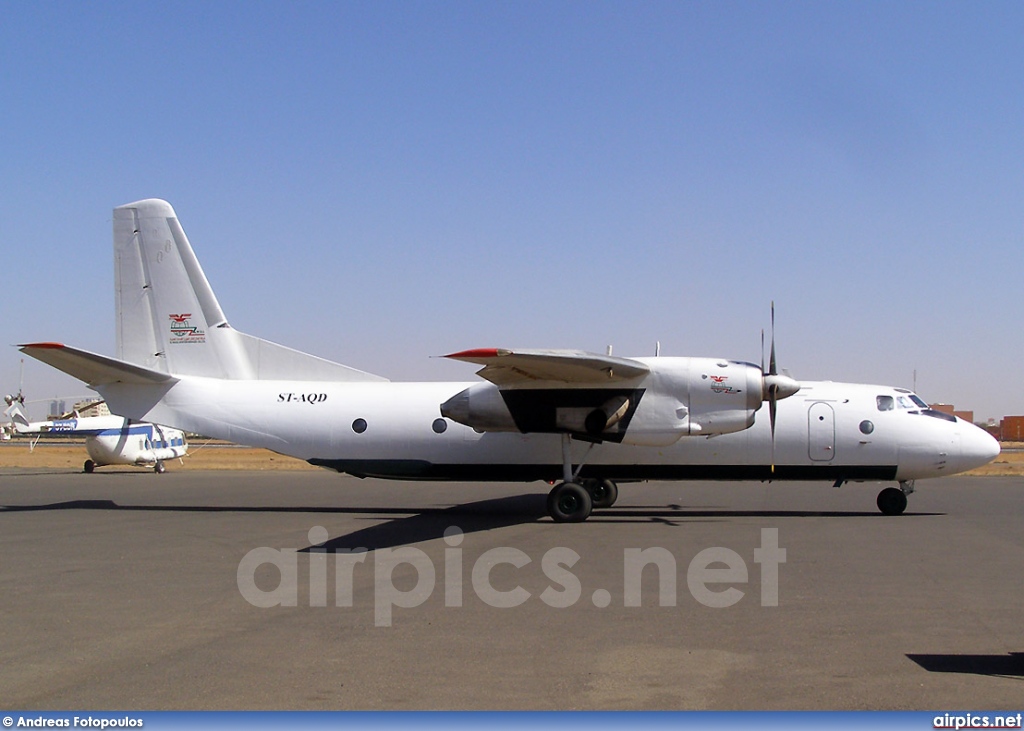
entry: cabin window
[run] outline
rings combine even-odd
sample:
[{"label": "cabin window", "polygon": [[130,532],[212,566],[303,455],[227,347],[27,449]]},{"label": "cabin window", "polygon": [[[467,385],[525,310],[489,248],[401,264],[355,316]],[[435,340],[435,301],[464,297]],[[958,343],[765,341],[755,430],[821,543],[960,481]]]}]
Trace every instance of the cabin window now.
[{"label": "cabin window", "polygon": [[432,424],[432,428],[435,433],[440,434],[444,433],[447,429],[448,425],[446,420],[442,418],[439,418],[434,420]]},{"label": "cabin window", "polygon": [[874,424],[869,420],[865,420],[860,423],[859,428],[862,433],[866,435],[872,433],[874,429]]},{"label": "cabin window", "polygon": [[352,429],[355,433],[360,434],[364,433],[368,427],[366,420],[361,418],[355,419],[352,424]]},{"label": "cabin window", "polygon": [[893,397],[888,395],[879,395],[876,399],[877,407],[879,411],[890,411],[894,409],[895,401]]}]

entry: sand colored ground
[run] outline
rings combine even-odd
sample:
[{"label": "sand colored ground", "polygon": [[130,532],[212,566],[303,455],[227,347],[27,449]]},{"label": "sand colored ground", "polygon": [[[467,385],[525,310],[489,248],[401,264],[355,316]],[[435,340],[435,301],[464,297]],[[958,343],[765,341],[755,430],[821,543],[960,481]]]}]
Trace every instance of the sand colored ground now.
[{"label": "sand colored ground", "polygon": [[[320,470],[303,461],[264,450],[213,442],[209,443],[191,443],[189,456],[180,461],[176,460],[167,463],[168,470]],[[59,469],[80,470],[87,456],[84,446],[80,444],[40,444],[31,450],[23,440],[0,444],[0,468],[47,469]],[[1024,443],[1003,443],[1003,451],[995,461],[966,474],[992,476],[1024,476]],[[139,469],[131,467],[108,467],[107,469]]]},{"label": "sand colored ground", "polygon": [[[190,443],[190,454],[181,460],[173,460],[166,463],[168,471],[189,470],[315,470],[320,469],[300,460],[264,450],[217,443]],[[0,468],[27,468],[81,470],[88,456],[83,444],[39,444],[32,451],[26,443],[10,443],[0,444]],[[131,466],[109,466],[103,470],[127,470],[140,469]]]}]

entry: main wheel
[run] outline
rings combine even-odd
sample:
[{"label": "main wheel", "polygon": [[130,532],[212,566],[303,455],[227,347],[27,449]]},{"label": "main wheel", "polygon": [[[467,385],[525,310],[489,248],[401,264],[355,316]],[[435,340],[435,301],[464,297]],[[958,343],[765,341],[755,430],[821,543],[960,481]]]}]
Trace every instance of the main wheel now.
[{"label": "main wheel", "polygon": [[85,473],[92,473],[96,466],[94,460],[88,459],[84,462],[83,469]]},{"label": "main wheel", "polygon": [[582,485],[571,482],[566,482],[558,485],[549,492],[547,503],[548,513],[555,522],[583,522],[589,517],[593,508],[593,502],[589,492]]},{"label": "main wheel", "polygon": [[154,466],[154,472],[158,474],[162,474],[166,471],[166,467],[162,461],[157,461]]},{"label": "main wheel", "polygon": [[610,508],[616,502],[618,495],[618,489],[616,483],[610,480],[587,479],[582,482],[583,486],[587,490],[591,497],[594,509]]},{"label": "main wheel", "polygon": [[882,513],[886,515],[900,515],[905,511],[908,502],[906,494],[900,489],[893,487],[883,489],[878,495],[876,502],[877,506]]}]

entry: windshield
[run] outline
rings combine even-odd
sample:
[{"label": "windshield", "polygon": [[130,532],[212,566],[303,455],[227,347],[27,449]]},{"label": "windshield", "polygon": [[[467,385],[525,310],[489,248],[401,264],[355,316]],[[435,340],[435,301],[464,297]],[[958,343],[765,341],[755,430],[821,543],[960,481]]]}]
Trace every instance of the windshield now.
[{"label": "windshield", "polygon": [[897,408],[906,410],[923,409],[930,409],[929,405],[922,399],[915,394],[906,391],[905,395],[879,395],[875,398],[878,411],[891,411]]}]

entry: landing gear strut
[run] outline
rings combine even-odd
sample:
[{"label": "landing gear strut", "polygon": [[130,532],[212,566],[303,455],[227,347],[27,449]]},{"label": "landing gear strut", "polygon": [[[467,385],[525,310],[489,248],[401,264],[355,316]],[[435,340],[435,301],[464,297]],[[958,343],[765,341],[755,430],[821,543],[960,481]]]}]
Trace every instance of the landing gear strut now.
[{"label": "landing gear strut", "polygon": [[593,509],[610,507],[616,502],[618,495],[617,485],[612,480],[589,478],[581,480],[577,476],[582,466],[582,461],[577,467],[576,472],[572,469],[569,434],[562,434],[563,482],[555,486],[548,495],[547,508],[549,514],[555,522],[583,522],[589,517]]}]

